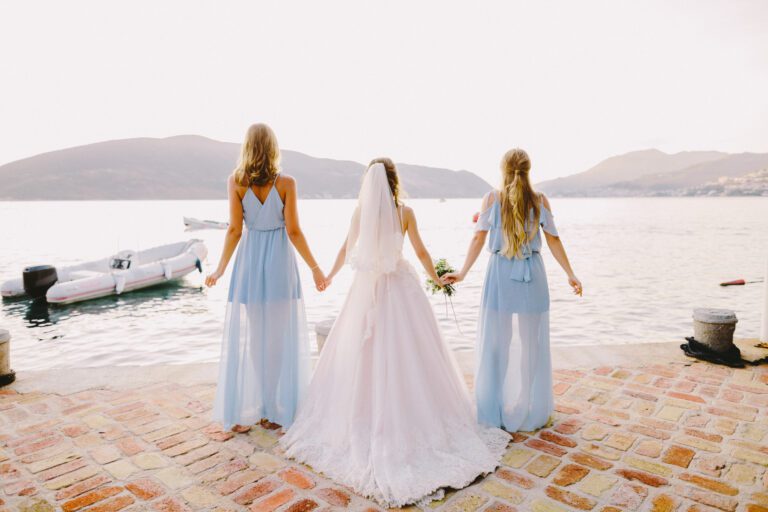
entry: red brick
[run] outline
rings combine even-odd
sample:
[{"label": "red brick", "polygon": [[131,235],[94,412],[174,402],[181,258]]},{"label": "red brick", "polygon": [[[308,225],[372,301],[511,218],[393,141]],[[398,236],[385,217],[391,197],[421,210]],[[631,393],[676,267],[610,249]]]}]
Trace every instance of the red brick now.
[{"label": "red brick", "polygon": [[86,466],[87,462],[82,459],[77,459],[72,461],[52,468],[37,474],[36,477],[44,482],[58,477]]},{"label": "red brick", "polygon": [[563,466],[554,477],[553,483],[560,486],[569,486],[583,479],[590,471],[586,467],[575,464],[568,464]]},{"label": "red brick", "polygon": [[308,512],[316,508],[317,508],[318,504],[314,501],[309,499],[304,499],[292,504],[286,510],[286,512]]},{"label": "red brick", "polygon": [[158,512],[191,512],[191,509],[185,504],[177,498],[173,497],[169,497],[153,502],[152,507]]},{"label": "red brick", "polygon": [[57,436],[53,436],[37,441],[22,445],[15,449],[14,451],[17,456],[29,454],[46,448],[51,447],[59,443],[62,438]]},{"label": "red brick", "polygon": [[147,478],[141,478],[143,479],[138,479],[126,484],[126,488],[132,493],[142,500],[150,500],[164,494],[165,492],[164,488],[158,483],[151,479]]},{"label": "red brick", "polygon": [[575,418],[569,418],[555,425],[554,430],[562,434],[570,435],[573,434],[579,430],[583,424],[582,421]]},{"label": "red brick", "polygon": [[112,486],[110,487],[103,487],[95,491],[90,492],[62,504],[62,508],[63,512],[73,512],[120,493],[123,489],[122,487]]},{"label": "red brick", "polygon": [[124,437],[126,438],[119,439],[116,443],[117,447],[127,456],[133,456],[145,450],[140,443],[134,438],[130,437]]},{"label": "red brick", "polygon": [[708,433],[697,429],[691,428],[684,429],[686,434],[701,438],[711,442],[721,442],[723,438],[721,435]]},{"label": "red brick", "polygon": [[350,496],[345,492],[338,489],[330,488],[326,488],[320,490],[316,492],[317,495],[331,505],[338,507],[347,507],[350,502]]},{"label": "red brick", "polygon": [[528,446],[557,457],[561,457],[567,453],[567,451],[560,447],[551,443],[542,440],[540,439],[532,438],[524,443]]},{"label": "red brick", "polygon": [[669,481],[662,477],[637,470],[627,469],[619,469],[615,472],[629,481],[636,480],[650,486],[657,487],[669,485]]},{"label": "red brick", "polygon": [[553,386],[553,390],[554,394],[559,396],[564,394],[569,389],[571,385],[567,383],[563,382],[559,382]]},{"label": "red brick", "polygon": [[529,437],[528,435],[518,432],[512,432],[511,434],[510,432],[512,439],[512,443],[520,443],[525,441],[530,438]]},{"label": "red brick", "polygon": [[60,490],[56,493],[55,498],[57,500],[65,500],[94,489],[105,483],[112,481],[109,478],[103,475],[97,475]]},{"label": "red brick", "polygon": [[63,427],[62,431],[66,436],[71,437],[76,437],[84,434],[89,431],[89,427],[83,424],[75,424],[73,425],[68,425]]},{"label": "red brick", "polygon": [[292,500],[295,495],[294,491],[290,489],[286,489],[273,494],[261,501],[251,506],[251,512],[271,512]]},{"label": "red brick", "polygon": [[272,480],[264,480],[266,481],[261,481],[241,491],[231,499],[240,505],[246,505],[276,490],[280,485],[279,483]]},{"label": "red brick", "polygon": [[665,440],[671,437],[670,433],[662,430],[658,430],[651,427],[633,424],[631,424],[626,427],[630,432],[637,433],[658,439]]},{"label": "red brick", "polygon": [[552,486],[545,487],[545,493],[548,497],[574,508],[581,510],[590,510],[595,507],[596,503],[595,501],[571,492]]},{"label": "red brick", "polygon": [[687,468],[695,454],[693,450],[675,445],[671,445],[663,455],[662,459],[663,463],[672,464],[680,467]]},{"label": "red brick", "polygon": [[135,501],[133,497],[129,495],[122,495],[96,506],[89,508],[87,512],[115,512],[121,510],[126,507],[130,505]]},{"label": "red brick", "polygon": [[314,487],[315,483],[309,476],[302,472],[301,472],[294,468],[289,468],[279,473],[278,476],[287,483],[288,483],[302,489],[310,489]]},{"label": "red brick", "polygon": [[527,477],[513,471],[501,468],[496,471],[496,476],[502,479],[512,483],[520,487],[525,489],[529,489],[534,488],[535,484],[533,480]]},{"label": "red brick", "polygon": [[231,475],[226,481],[219,485],[217,489],[220,494],[225,495],[231,494],[246,485],[256,481],[263,477],[262,473],[255,471],[245,470]]},{"label": "red brick", "polygon": [[685,393],[682,393],[674,391],[671,391],[666,394],[673,398],[699,403],[706,403],[706,400],[705,400],[699,396],[694,395]]},{"label": "red brick", "polygon": [[579,452],[571,453],[569,456],[573,461],[586,466],[596,469],[601,470],[605,470],[610,468],[614,465],[612,463],[600,458],[587,454]]},{"label": "red brick", "polygon": [[220,442],[226,441],[234,437],[235,433],[228,431],[224,431],[220,425],[216,424],[212,424],[202,430],[202,432],[212,440]]},{"label": "red brick", "polygon": [[611,504],[630,510],[638,510],[643,501],[648,494],[648,490],[643,486],[629,483],[625,483],[615,490],[611,498]]},{"label": "red brick", "polygon": [[680,479],[694,484],[702,488],[726,495],[735,496],[739,493],[738,489],[722,482],[703,477],[698,475],[687,473],[682,473],[679,477]]},{"label": "red brick", "polygon": [[539,435],[540,438],[555,444],[571,448],[576,447],[577,443],[570,438],[560,435],[548,430],[542,430]]}]

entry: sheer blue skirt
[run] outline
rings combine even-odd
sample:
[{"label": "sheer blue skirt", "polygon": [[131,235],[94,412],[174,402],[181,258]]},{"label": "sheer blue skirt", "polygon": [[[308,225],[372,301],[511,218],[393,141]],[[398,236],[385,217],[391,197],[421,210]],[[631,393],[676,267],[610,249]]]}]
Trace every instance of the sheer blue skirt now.
[{"label": "sheer blue skirt", "polygon": [[511,260],[497,253],[491,254],[483,288],[476,351],[476,375],[475,390],[479,422],[485,425],[501,427],[509,431],[529,431],[545,426],[554,408],[549,341],[549,292],[542,256],[535,251],[527,260]]},{"label": "sheer blue skirt", "polygon": [[222,345],[218,383],[212,417],[228,429],[237,424],[253,424],[264,418],[286,427],[292,424],[299,403],[309,381],[310,365],[310,353],[302,291],[294,252],[284,228],[266,231],[247,230],[241,239],[232,271]]}]

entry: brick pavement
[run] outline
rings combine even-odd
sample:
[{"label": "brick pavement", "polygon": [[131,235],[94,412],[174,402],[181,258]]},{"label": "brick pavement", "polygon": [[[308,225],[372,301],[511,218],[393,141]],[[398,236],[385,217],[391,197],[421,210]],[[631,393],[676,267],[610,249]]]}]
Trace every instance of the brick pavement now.
[{"label": "brick pavement", "polygon": [[[516,434],[498,471],[428,507],[434,511],[543,512],[592,510],[606,512],[629,510],[700,512],[711,511],[768,512],[768,417],[768,368],[730,369],[699,362],[660,364],[642,367],[602,367],[589,370],[555,370],[556,415],[552,426],[534,433]],[[344,510],[377,511],[382,509],[307,468],[282,458],[276,448],[278,432],[258,425],[246,434],[225,433],[207,419],[214,394],[214,385],[183,386],[167,382],[129,391],[91,390],[67,395],[33,392],[21,394],[7,388],[0,391],[0,511],[177,511],[200,510],[220,511],[289,512]]]}]

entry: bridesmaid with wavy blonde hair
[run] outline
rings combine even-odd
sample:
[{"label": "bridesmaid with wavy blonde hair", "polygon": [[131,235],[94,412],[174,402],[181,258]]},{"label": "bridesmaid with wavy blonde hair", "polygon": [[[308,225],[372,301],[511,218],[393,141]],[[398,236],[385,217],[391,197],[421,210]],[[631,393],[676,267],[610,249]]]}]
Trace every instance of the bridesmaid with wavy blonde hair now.
[{"label": "bridesmaid with wavy blonde hair", "polygon": [[294,248],[311,269],[317,290],[325,289],[326,278],[313,256],[299,224],[297,205],[297,187],[295,179],[280,172],[280,153],[276,136],[266,124],[254,124],[248,129],[238,165],[228,180],[230,221],[218,267],[206,280],[207,286],[214,286],[224,273],[236,247],[238,248],[230,282],[217,389],[213,415],[227,429],[246,431],[249,425],[261,420],[287,427],[292,423],[298,404],[309,381],[310,365],[309,345],[302,291]]},{"label": "bridesmaid with wavy blonde hair", "polygon": [[500,190],[494,190],[483,198],[482,208],[462,271],[444,276],[447,282],[458,282],[464,279],[487,241],[490,257],[483,288],[476,351],[477,364],[475,389],[479,422],[485,425],[502,427],[508,431],[530,431],[545,426],[554,409],[549,342],[549,293],[547,279],[541,254],[543,229],[549,249],[568,277],[568,282],[575,294],[582,295],[582,286],[572,269],[556,228],[548,199],[534,191],[530,181],[531,162],[527,153],[519,148],[507,151],[501,162],[502,182]]}]

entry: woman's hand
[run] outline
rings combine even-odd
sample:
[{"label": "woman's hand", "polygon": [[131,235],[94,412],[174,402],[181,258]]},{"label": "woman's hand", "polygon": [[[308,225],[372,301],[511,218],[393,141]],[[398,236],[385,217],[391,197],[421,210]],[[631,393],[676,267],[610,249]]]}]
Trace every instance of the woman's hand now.
[{"label": "woman's hand", "polygon": [[313,277],[314,282],[317,290],[321,292],[325,290],[327,285],[326,284],[328,281],[325,275],[319,267],[315,267],[312,271]]},{"label": "woman's hand", "polygon": [[579,295],[577,296],[582,296],[583,291],[583,287],[580,281],[575,275],[571,274],[568,278],[568,284],[572,287],[574,294]]},{"label": "woman's hand", "polygon": [[223,273],[223,271],[221,271],[217,269],[217,270],[207,276],[205,280],[205,285],[209,287],[212,287],[216,285],[218,280],[222,277]]},{"label": "woman's hand", "polygon": [[464,276],[459,272],[450,272],[452,273],[447,273],[443,275],[441,279],[444,284],[455,284],[459,282],[464,280]]}]

